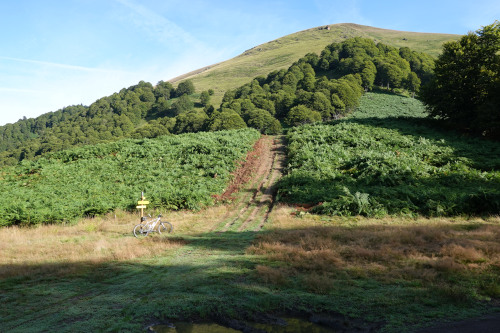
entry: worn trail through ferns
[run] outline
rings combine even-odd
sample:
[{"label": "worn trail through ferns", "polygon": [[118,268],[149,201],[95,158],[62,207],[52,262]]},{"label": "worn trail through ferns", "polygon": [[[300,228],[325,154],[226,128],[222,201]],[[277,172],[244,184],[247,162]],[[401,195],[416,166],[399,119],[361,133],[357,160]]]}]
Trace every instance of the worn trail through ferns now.
[{"label": "worn trail through ferns", "polygon": [[255,145],[253,150],[249,153],[245,162],[240,167],[235,174],[235,178],[225,193],[221,196],[223,200],[234,200],[231,204],[230,209],[213,230],[221,233],[229,231],[237,232],[246,231],[258,231],[263,228],[274,205],[276,189],[276,184],[281,176],[285,161],[284,136],[263,136]]}]

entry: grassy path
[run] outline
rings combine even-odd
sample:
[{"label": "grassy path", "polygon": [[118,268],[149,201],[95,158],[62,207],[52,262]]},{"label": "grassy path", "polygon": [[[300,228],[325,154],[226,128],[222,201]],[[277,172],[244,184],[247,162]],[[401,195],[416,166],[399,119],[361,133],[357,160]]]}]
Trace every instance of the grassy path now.
[{"label": "grassy path", "polygon": [[259,165],[254,174],[252,179],[244,189],[240,196],[236,201],[221,225],[217,227],[217,231],[221,232],[234,231],[240,232],[249,230],[258,231],[262,229],[274,204],[275,183],[279,179],[285,158],[284,145],[282,136],[277,137],[267,136],[261,139],[263,142],[263,148],[260,153]]}]

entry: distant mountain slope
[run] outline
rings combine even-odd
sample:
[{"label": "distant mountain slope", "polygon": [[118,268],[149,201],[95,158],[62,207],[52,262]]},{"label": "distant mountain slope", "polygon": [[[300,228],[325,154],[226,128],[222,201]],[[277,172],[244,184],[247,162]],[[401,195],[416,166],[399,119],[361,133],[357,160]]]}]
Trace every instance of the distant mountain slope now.
[{"label": "distant mountain slope", "polygon": [[232,59],[196,70],[170,80],[171,84],[186,79],[191,79],[199,91],[203,90],[214,89],[215,93],[211,101],[216,105],[220,103],[225,91],[236,88],[250,81],[257,76],[266,75],[271,71],[287,67],[306,54],[311,52],[318,53],[326,46],[334,42],[340,42],[348,38],[357,37],[369,38],[397,48],[406,46],[416,51],[427,53],[435,57],[440,53],[442,44],[447,41],[459,39],[461,35],[447,34],[409,32],[383,29],[349,23],[344,23],[318,27],[294,33],[255,47]]}]

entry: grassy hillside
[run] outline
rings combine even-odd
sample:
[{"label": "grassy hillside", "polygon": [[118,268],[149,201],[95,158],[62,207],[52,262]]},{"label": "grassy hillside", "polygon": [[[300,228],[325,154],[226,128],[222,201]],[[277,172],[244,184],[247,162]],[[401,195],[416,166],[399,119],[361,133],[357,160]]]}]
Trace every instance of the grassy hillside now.
[{"label": "grassy hillside", "polygon": [[318,53],[326,46],[334,42],[340,42],[348,38],[357,37],[364,37],[396,47],[408,47],[416,51],[425,52],[435,57],[441,52],[441,46],[444,42],[459,39],[459,35],[432,33],[407,32],[383,29],[348,23],[330,25],[330,30],[319,27],[298,32],[255,47],[232,59],[194,71],[170,80],[173,83],[186,79],[191,78],[199,91],[203,90],[214,89],[215,93],[212,99],[214,105],[219,104],[225,91],[238,87],[248,82],[255,77],[261,75],[266,75],[271,71],[287,67],[306,54],[311,52]]}]

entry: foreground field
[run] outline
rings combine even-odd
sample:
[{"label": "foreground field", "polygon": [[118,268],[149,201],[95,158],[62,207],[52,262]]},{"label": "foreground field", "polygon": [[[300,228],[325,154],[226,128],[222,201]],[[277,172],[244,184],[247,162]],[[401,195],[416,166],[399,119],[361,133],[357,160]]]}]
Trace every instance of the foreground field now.
[{"label": "foreground field", "polygon": [[500,218],[444,219],[407,218],[321,217],[301,212],[292,207],[275,205],[272,193],[282,166],[283,156],[279,138],[265,137],[259,141],[249,163],[240,174],[247,184],[233,183],[240,191],[224,198],[229,203],[195,212],[173,212],[166,214],[175,227],[175,234],[138,240],[130,233],[139,216],[121,212],[100,218],[86,219],[73,226],[65,225],[39,226],[31,228],[9,227],[0,230],[0,302],[0,327],[9,332],[44,331],[136,331],[182,320],[209,320],[238,329],[251,329],[255,322],[280,323],[279,316],[296,316],[308,318],[311,314],[327,314],[324,323],[348,330],[371,330],[389,332],[415,331],[438,322],[451,321],[500,312]]},{"label": "foreground field", "polygon": [[138,217],[121,213],[106,218],[86,220],[75,226],[42,226],[32,229],[9,227],[1,230],[0,287],[2,291],[1,327],[10,332],[43,331],[137,331],[153,325],[169,323],[184,319],[212,320],[229,326],[281,315],[307,315],[313,313],[328,313],[333,317],[342,318],[343,325],[390,332],[414,331],[437,322],[452,321],[500,311],[498,300],[500,296],[500,219],[405,219],[329,218],[310,215],[295,216],[295,209],[284,206],[275,207],[266,221],[264,233],[251,230],[216,232],[226,225],[228,214],[234,213],[234,206],[218,206],[196,213],[179,212],[168,214],[176,229],[176,235],[138,240],[131,235],[131,229]]},{"label": "foreground field", "polygon": [[[255,267],[261,279],[283,288],[290,287],[303,289],[312,293],[330,295],[339,303],[337,311],[341,311],[346,302],[354,307],[348,311],[351,316],[365,318],[380,315],[377,309],[383,306],[386,311],[398,316],[407,311],[399,320],[417,324],[422,322],[422,316],[429,319],[441,315],[439,311],[459,311],[462,306],[466,308],[478,300],[489,301],[500,298],[500,219],[424,218],[412,219],[402,218],[371,219],[362,217],[340,218],[327,218],[306,214],[299,218],[293,218],[293,209],[282,206],[274,216],[274,221],[267,233],[258,236],[253,246],[248,249],[248,253],[264,256],[271,263]],[[355,308],[357,302],[363,306]],[[374,292],[370,297],[364,294]]]}]

